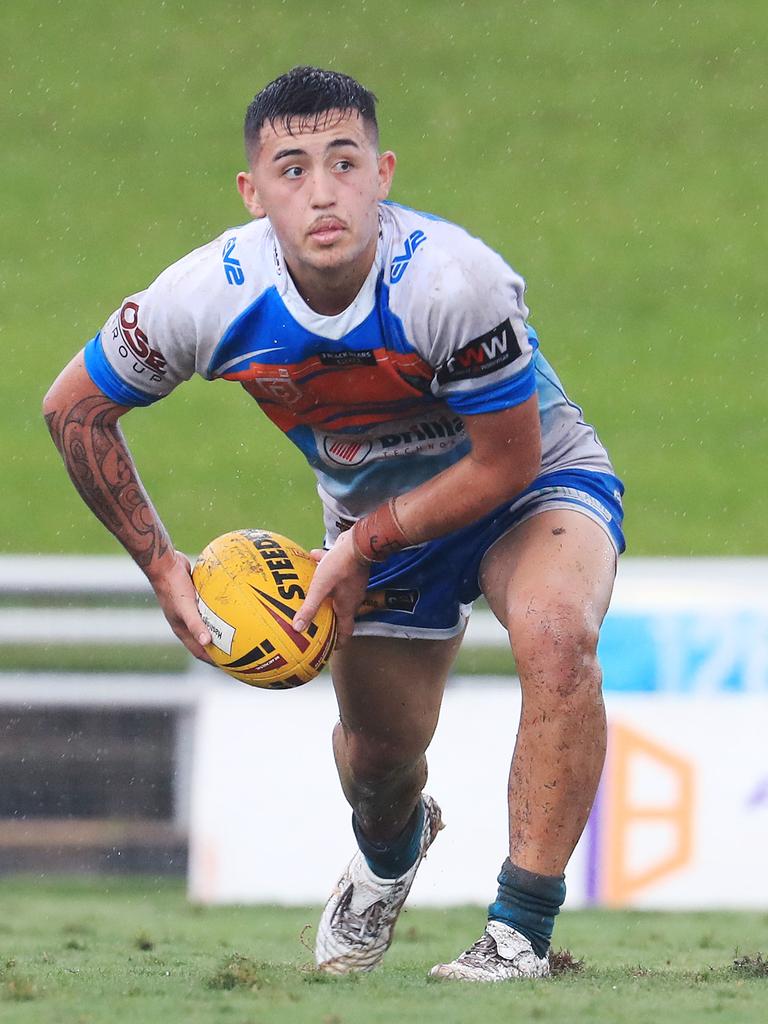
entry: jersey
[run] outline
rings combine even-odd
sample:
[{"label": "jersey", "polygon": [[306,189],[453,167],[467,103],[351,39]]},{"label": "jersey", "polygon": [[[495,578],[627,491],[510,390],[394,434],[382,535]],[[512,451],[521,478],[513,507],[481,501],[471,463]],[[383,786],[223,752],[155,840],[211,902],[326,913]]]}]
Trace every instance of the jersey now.
[{"label": "jersey", "polygon": [[471,447],[463,418],[515,406],[537,393],[542,435],[542,474],[569,469],[613,472],[605,450],[543,355],[524,300],[524,281],[495,251],[457,225],[386,201],[379,208],[380,228],[375,260],[352,305],[336,316],[322,316],[305,304],[292,279],[269,219],[257,220],[229,230],[166,269],[145,291],[129,296],[85,348],[85,366],[94,383],[113,401],[128,406],[149,405],[195,374],[238,382],[305,456],[315,472],[327,519],[357,519],[388,499],[412,489],[467,455]]}]

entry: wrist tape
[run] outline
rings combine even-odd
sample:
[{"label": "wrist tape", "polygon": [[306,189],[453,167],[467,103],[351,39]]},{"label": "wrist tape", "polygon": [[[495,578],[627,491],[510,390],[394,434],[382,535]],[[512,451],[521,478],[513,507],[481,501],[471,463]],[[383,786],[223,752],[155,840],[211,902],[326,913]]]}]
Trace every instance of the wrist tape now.
[{"label": "wrist tape", "polygon": [[387,503],[379,507],[367,516],[356,521],[352,529],[352,538],[356,556],[364,564],[384,561],[390,556],[413,544],[401,526],[395,508],[395,498],[390,498]]}]

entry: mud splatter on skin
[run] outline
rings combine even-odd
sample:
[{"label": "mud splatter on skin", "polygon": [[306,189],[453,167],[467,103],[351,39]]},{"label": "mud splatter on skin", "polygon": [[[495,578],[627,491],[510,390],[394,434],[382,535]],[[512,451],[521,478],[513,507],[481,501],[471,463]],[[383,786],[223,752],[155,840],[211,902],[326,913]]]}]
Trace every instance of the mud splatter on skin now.
[{"label": "mud splatter on skin", "polygon": [[566,529],[563,527],[553,528],[552,533],[553,535],[558,536],[566,533]]}]

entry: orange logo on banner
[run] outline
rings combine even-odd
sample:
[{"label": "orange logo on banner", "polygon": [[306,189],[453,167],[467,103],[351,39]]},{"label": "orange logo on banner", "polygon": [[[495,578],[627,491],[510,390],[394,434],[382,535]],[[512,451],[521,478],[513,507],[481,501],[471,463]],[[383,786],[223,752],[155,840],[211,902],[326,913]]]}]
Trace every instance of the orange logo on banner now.
[{"label": "orange logo on banner", "polygon": [[[627,905],[636,892],[686,864],[691,857],[693,844],[693,795],[694,789],[693,766],[686,760],[622,725],[613,723],[610,732],[608,788],[604,899],[610,905]],[[665,826],[672,837],[671,847],[667,853],[641,868],[634,867],[632,854],[636,851],[636,835],[641,827],[648,824]],[[633,790],[645,763],[651,762],[655,773],[661,772],[671,787],[672,798],[665,802],[644,803],[633,797]]]}]

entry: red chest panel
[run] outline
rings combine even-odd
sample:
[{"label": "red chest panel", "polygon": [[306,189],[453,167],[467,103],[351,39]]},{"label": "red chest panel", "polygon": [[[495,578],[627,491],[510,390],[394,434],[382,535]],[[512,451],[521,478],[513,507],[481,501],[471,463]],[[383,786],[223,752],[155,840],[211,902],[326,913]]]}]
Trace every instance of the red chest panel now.
[{"label": "red chest panel", "polygon": [[364,353],[347,352],[316,354],[296,364],[284,365],[253,363],[245,370],[223,375],[226,379],[238,380],[261,406],[272,421],[284,432],[302,424],[332,431],[381,423],[416,415],[438,401],[429,392],[434,370],[415,353],[400,353],[382,348]]}]

